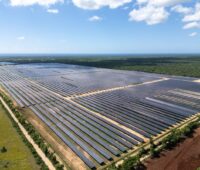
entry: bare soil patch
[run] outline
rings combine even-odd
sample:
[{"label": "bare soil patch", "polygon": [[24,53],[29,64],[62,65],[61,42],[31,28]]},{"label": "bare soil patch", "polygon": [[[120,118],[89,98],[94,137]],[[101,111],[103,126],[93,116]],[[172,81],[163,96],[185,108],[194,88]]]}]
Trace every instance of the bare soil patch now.
[{"label": "bare soil patch", "polygon": [[195,132],[192,137],[188,138],[185,140],[172,150],[161,153],[160,157],[155,159],[150,159],[145,162],[146,169],[149,170],[196,170],[199,166],[200,168],[200,128],[197,128]]}]

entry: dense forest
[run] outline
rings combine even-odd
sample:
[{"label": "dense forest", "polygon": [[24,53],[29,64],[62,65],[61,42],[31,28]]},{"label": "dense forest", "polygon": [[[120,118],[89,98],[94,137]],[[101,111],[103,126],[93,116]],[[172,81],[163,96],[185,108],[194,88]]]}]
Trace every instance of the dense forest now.
[{"label": "dense forest", "polygon": [[88,58],[84,57],[83,58],[71,57],[34,57],[30,58],[30,57],[7,58],[1,59],[1,61],[7,61],[19,63],[42,63],[40,62],[46,63],[51,62],[80,65],[107,68],[126,70],[134,70],[147,72],[158,73],[173,75],[187,76],[196,77],[200,77],[200,56],[194,56],[188,57],[186,56],[182,57],[178,56],[180,57],[149,57],[145,58],[145,57],[136,58],[128,57],[93,57]]}]

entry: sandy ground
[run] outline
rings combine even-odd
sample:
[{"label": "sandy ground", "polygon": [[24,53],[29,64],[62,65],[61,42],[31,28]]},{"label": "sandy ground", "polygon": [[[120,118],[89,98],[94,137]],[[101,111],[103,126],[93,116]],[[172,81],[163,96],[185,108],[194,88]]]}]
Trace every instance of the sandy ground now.
[{"label": "sandy ground", "polygon": [[160,158],[152,159],[147,160],[145,164],[147,170],[196,170],[199,166],[200,168],[200,128],[198,128],[195,132],[193,136],[193,137],[187,139],[181,143],[176,147],[172,150],[164,152],[161,154]]},{"label": "sandy ground", "polygon": [[23,109],[22,112],[25,116],[28,121],[33,125],[42,136],[50,145],[56,152],[63,161],[73,169],[78,170],[86,170],[87,168],[81,159],[69,148],[52,132],[30,109]]},{"label": "sandy ground", "polygon": [[200,83],[200,79],[196,80],[192,81],[195,82]]}]

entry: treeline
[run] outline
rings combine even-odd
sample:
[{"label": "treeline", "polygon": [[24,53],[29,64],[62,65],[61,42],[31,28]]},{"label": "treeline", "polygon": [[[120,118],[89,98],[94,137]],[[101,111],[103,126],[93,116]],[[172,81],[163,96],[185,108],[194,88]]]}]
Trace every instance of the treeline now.
[{"label": "treeline", "polygon": [[147,168],[145,166],[142,161],[140,160],[146,156],[150,156],[152,158],[159,157],[160,153],[165,150],[169,150],[176,146],[179,143],[185,139],[189,136],[191,136],[196,128],[199,127],[200,123],[200,117],[198,117],[198,119],[193,122],[189,123],[188,125],[181,129],[176,129],[172,130],[172,132],[163,139],[156,145],[154,143],[152,139],[150,139],[150,147],[147,149],[146,149],[142,147],[136,156],[128,157],[128,158],[124,160],[122,164],[116,167],[115,165],[112,165],[106,169],[111,170],[143,170]]},{"label": "treeline", "polygon": [[[55,153],[51,151],[50,150],[48,145],[38,132],[35,129],[24,117],[15,107],[10,99],[5,95],[1,93],[0,94],[0,95],[3,99],[8,105],[9,107],[15,115],[18,120],[21,124],[26,130],[32,138],[34,141],[41,149],[44,153],[49,159],[55,167],[56,169],[57,170],[63,170],[64,168],[65,167],[61,164],[59,162],[56,157]],[[12,118],[8,112],[5,108],[3,104],[0,102],[1,105],[5,110],[7,114],[11,120],[13,125],[22,139],[25,144],[29,148],[35,159],[37,164],[39,165],[41,170],[48,170],[48,168],[45,164],[41,158],[37,153],[34,148],[29,142],[21,131],[19,127],[15,121]]]},{"label": "treeline", "polygon": [[102,57],[80,58],[76,58],[70,57],[72,58],[64,57],[32,57],[34,58],[28,57],[23,57],[2,59],[2,61],[7,61],[19,63],[23,64],[26,63],[58,63],[71,64],[89,66],[103,68],[119,69],[126,70],[145,71],[143,72],[159,73],[171,75],[185,76],[194,77],[200,77],[200,55],[198,56],[188,56],[186,55],[182,57],[178,56],[179,57],[154,57],[154,59],[151,55],[149,58],[136,58],[118,57]]}]

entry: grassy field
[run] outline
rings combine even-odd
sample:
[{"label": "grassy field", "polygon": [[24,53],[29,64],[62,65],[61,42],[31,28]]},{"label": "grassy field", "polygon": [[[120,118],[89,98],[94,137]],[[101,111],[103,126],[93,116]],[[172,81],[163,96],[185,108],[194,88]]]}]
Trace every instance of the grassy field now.
[{"label": "grassy field", "polygon": [[[0,170],[5,170],[3,169],[10,170],[37,170],[39,169],[37,165],[36,164],[31,152],[29,150],[25,145],[22,140],[13,126],[11,121],[10,119],[0,104]],[[7,151],[6,152],[2,152],[2,147],[5,147]]]}]

